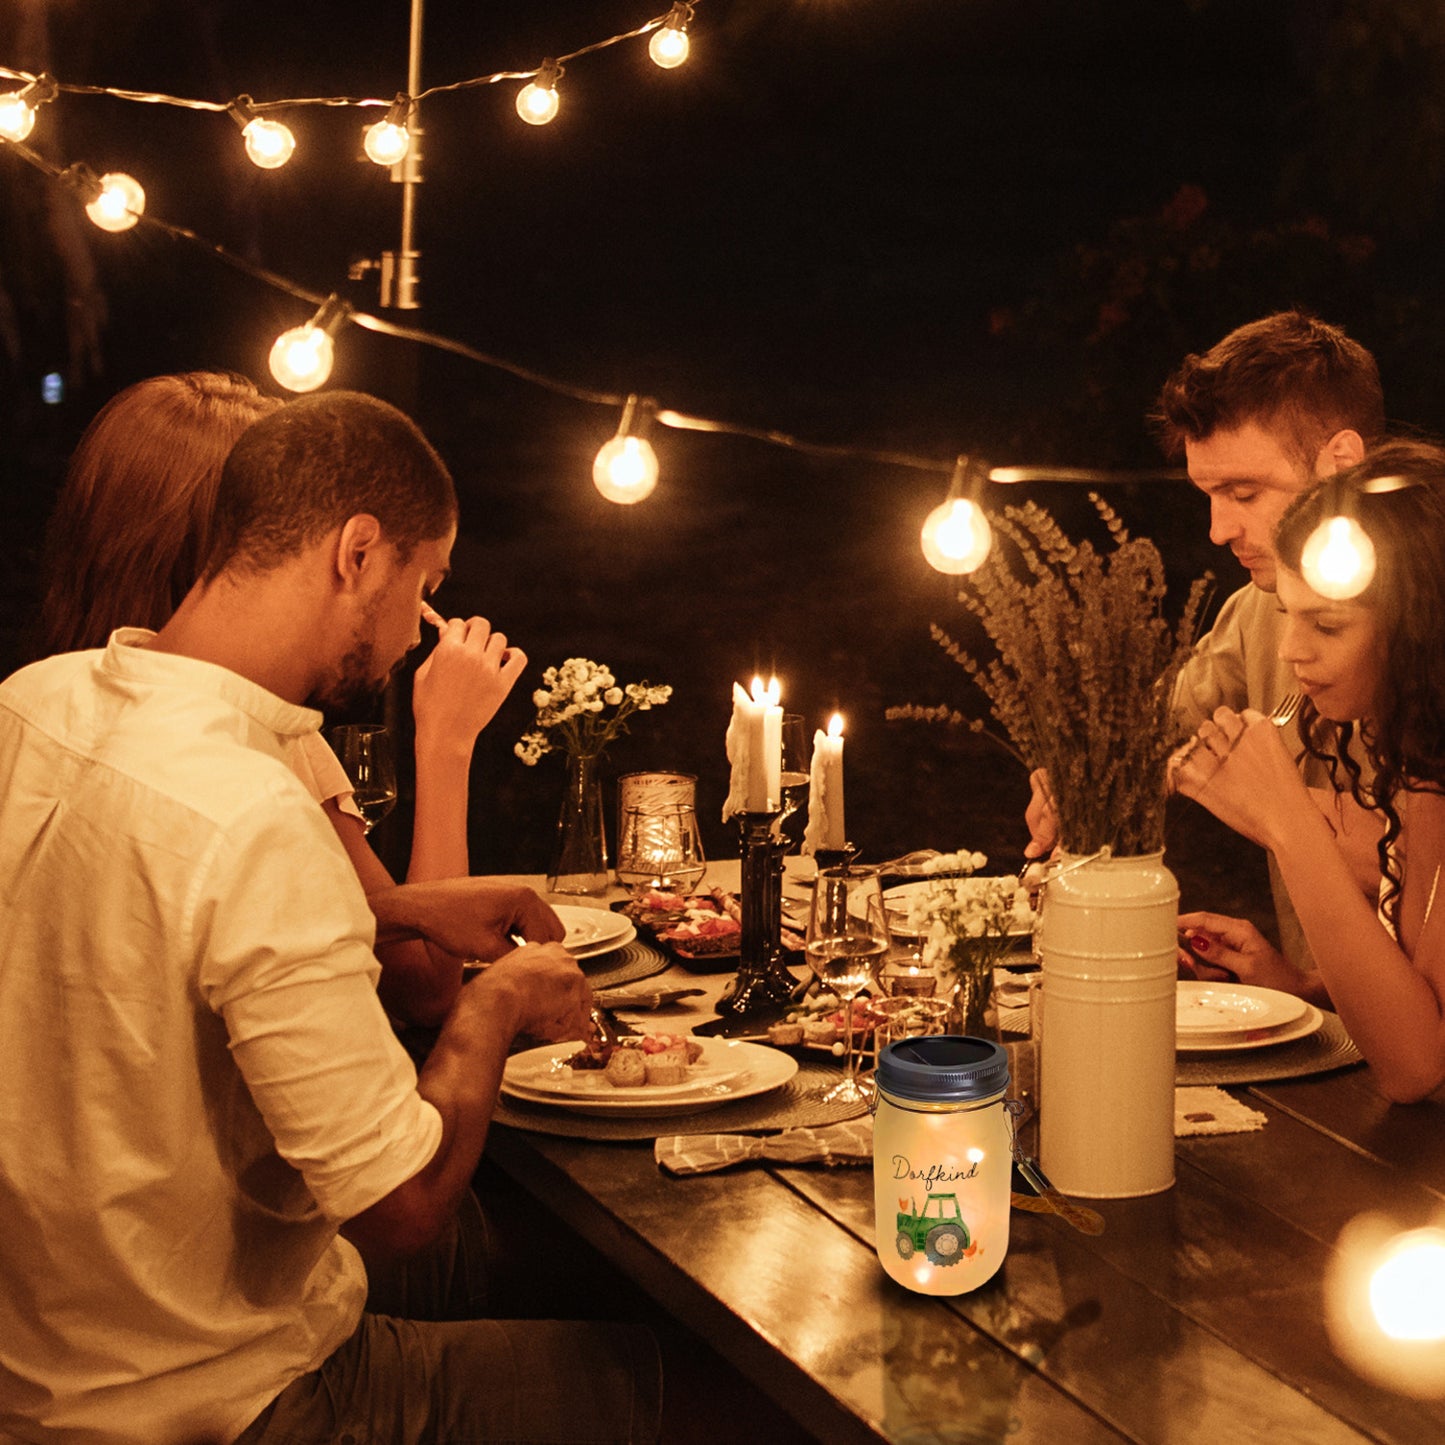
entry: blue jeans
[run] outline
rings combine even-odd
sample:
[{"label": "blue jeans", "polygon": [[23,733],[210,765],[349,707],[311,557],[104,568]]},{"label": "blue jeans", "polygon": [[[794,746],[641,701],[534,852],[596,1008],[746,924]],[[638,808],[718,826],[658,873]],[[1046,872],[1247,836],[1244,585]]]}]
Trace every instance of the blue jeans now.
[{"label": "blue jeans", "polygon": [[477,1317],[486,1311],[493,1249],[477,1201],[468,1193],[453,1229],[430,1252],[398,1266],[370,1270],[368,1307],[353,1335],[315,1371],[294,1380],[239,1438],[234,1445],[464,1445],[482,1442],[653,1442],[659,1436],[662,1370],[652,1332],[638,1325],[540,1320],[500,1321]]}]

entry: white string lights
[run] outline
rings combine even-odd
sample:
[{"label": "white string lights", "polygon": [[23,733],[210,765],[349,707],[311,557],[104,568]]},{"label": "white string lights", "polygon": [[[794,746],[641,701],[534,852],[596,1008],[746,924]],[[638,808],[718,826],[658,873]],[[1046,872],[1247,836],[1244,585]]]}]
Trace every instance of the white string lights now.
[{"label": "white string lights", "polygon": [[971,467],[967,456],[960,456],[956,462],[947,499],[928,515],[921,531],[921,545],[924,557],[933,568],[948,575],[962,575],[974,572],[987,557],[992,545],[992,528],[977,497],[986,475],[981,469],[976,471],[970,495],[963,495]]},{"label": "white string lights", "polygon": [[556,85],[564,71],[555,59],[546,59],[537,73],[536,78],[520,89],[516,98],[515,106],[519,117],[530,125],[538,126],[550,123],[558,114],[560,107],[560,97]]},{"label": "white string lights", "polygon": [[391,105],[385,118],[368,126],[363,133],[363,148],[368,158],[376,165],[389,168],[398,164],[404,159],[410,147],[410,134],[406,123],[413,103],[411,97],[399,92]]},{"label": "white string lights", "polygon": [[284,123],[258,115],[254,108],[254,103],[249,95],[241,95],[230,106],[231,113],[241,130],[246,154],[255,165],[263,169],[276,169],[284,165],[293,155],[296,145],[294,133]]},{"label": "white string lights", "polygon": [[[248,155],[262,169],[278,169],[295,151],[291,129],[272,118],[276,111],[312,106],[388,106],[385,119],[367,128],[380,145],[366,147],[373,163],[392,167],[405,158],[410,140],[406,121],[425,97],[527,79],[535,96],[552,97],[530,121],[538,125],[555,115],[556,84],[565,63],[617,44],[648,36],[650,56],[664,69],[676,68],[686,57],[695,4],[675,3],[666,15],[546,62],[534,72],[503,72],[421,90],[415,97],[399,92],[393,100],[330,98],[276,100],[258,104],[248,94],[220,103],[102,87],[71,85],[0,66],[0,77],[23,83],[21,90],[0,95],[0,143],[31,166],[76,189],[95,223],[121,231],[140,224],[197,247],[246,275],[318,309],[310,321],[281,334],[270,349],[269,366],[278,384],[297,392],[311,391],[324,384],[333,366],[336,338],[347,321],[369,330],[455,354],[579,402],[624,410],[617,434],[603,446],[594,464],[594,483],[605,498],[626,506],[642,500],[654,490],[658,475],[657,458],[646,435],[651,425],[745,437],[818,457],[854,460],[936,474],[958,474],[959,467],[933,458],[861,447],[810,442],[779,431],[708,419],[664,409],[651,399],[600,392],[550,377],[445,336],[358,311],[336,296],[314,293],[181,226],[144,214],[145,192],[133,178],[116,172],[97,179],[86,165],[57,166],[13,136],[22,126],[29,136],[36,107],[60,94],[88,94],[203,111],[229,112],[242,131]],[[978,468],[975,489],[987,478],[995,481],[1062,480],[1101,484],[1150,477],[1183,477],[1181,472],[1115,473],[1056,468]],[[958,506],[944,531],[943,554],[955,562],[969,553],[960,535],[987,536],[987,523],[976,503],[950,493],[950,501],[975,509],[976,517],[963,527]]]},{"label": "white string lights", "polygon": [[20,90],[0,94],[0,139],[15,142],[25,141],[33,128],[39,106],[53,99],[57,93],[56,83],[47,73],[36,77]]},{"label": "white string lights", "polygon": [[641,399],[635,393],[627,398],[616,435],[601,447],[593,464],[593,482],[603,497],[615,503],[628,505],[643,501],[654,489],[658,479],[658,461],[647,434],[657,409],[655,401]]},{"label": "white string lights", "polygon": [[311,321],[282,333],[272,346],[269,357],[270,371],[279,384],[294,392],[303,393],[318,389],[329,377],[334,365],[334,336],[350,313],[350,306],[333,293],[323,304]]},{"label": "white string lights", "polygon": [[650,57],[657,66],[664,69],[672,69],[684,63],[688,58],[690,47],[688,27],[693,17],[692,5],[684,3],[676,3],[658,29],[653,32],[648,45]]}]

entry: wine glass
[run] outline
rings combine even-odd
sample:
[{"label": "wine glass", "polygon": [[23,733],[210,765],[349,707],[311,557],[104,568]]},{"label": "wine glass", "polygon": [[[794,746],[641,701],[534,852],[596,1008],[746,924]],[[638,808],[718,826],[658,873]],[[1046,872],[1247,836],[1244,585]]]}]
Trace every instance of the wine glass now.
[{"label": "wine glass", "polygon": [[619,883],[631,889],[635,895],[650,890],[686,895],[696,889],[707,869],[694,806],[686,804],[658,804],[626,809],[619,834],[616,870]]},{"label": "wine glass", "polygon": [[364,832],[368,832],[392,810],[397,800],[397,778],[393,738],[388,728],[380,724],[346,724],[333,728],[330,735],[332,745],[352,785],[355,803],[362,816]]},{"label": "wine glass", "polygon": [[842,1000],[845,1022],[845,1070],[843,1079],[822,1096],[822,1102],[868,1103],[871,1095],[859,1084],[853,1046],[853,1003],[859,992],[870,982],[890,943],[877,869],[853,866],[818,870],[805,942],[805,956],[815,976]]},{"label": "wine glass", "polygon": [[783,823],[801,808],[808,791],[810,776],[810,751],[804,716],[787,712],[782,719],[780,787],[782,810],[774,824],[774,835],[783,837]]}]

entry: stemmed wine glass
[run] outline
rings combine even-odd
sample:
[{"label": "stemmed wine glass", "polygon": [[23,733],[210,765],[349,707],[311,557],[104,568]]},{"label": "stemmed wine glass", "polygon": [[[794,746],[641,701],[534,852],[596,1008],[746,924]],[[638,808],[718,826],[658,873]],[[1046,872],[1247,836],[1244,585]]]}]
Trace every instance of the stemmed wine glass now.
[{"label": "stemmed wine glass", "polygon": [[354,800],[362,816],[363,828],[367,833],[392,810],[397,800],[397,778],[393,738],[388,728],[380,724],[347,724],[333,728],[330,735],[332,745],[352,785]]},{"label": "stemmed wine glass", "polygon": [[706,862],[694,807],[687,804],[661,804],[627,809],[619,833],[616,869],[618,881],[636,892],[651,889],[685,895],[695,890],[706,872]]},{"label": "stemmed wine glass", "polygon": [[818,870],[806,936],[806,960],[819,980],[842,1000],[845,1023],[845,1070],[843,1079],[822,1096],[822,1102],[867,1103],[871,1097],[858,1081],[853,1044],[853,1007],[855,998],[872,977],[890,942],[878,872],[871,868],[853,866]]},{"label": "stemmed wine glass", "polygon": [[810,777],[810,750],[804,716],[787,712],[782,719],[780,787],[782,810],[772,827],[776,837],[783,837],[783,823],[800,809],[807,794]]}]

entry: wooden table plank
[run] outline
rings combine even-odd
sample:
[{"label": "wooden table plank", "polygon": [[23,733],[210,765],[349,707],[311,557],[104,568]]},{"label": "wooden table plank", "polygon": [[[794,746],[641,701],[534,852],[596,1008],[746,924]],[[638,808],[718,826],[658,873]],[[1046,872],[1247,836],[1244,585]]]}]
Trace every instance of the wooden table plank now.
[{"label": "wooden table plank", "polygon": [[758,1169],[678,1180],[662,1177],[648,1148],[562,1140],[498,1128],[487,1149],[491,1158],[637,1280],[822,1440],[853,1440],[1069,1442],[1073,1445],[1102,1445],[1128,1438],[1093,1417],[1022,1360],[961,1319],[947,1303],[891,1288],[871,1251],[771,1173]]},{"label": "wooden table plank", "polygon": [[[1132,1438],[1147,1441],[1224,1441],[1264,1445],[1283,1440],[1353,1443],[1369,1438],[1299,1392],[1272,1369],[1236,1348],[1231,1338],[1190,1315],[1185,1299],[1171,1298],[1120,1269],[1100,1253],[1095,1243],[1055,1219],[1014,1211],[1009,1254],[998,1277],[986,1287],[951,1301],[960,1316],[1033,1365],[1094,1413]],[[874,1224],[871,1180],[840,1172],[826,1173],[787,1169],[792,1184],[865,1242],[872,1242]],[[1108,1216],[1117,1206],[1111,1203],[1098,1206]]]}]

